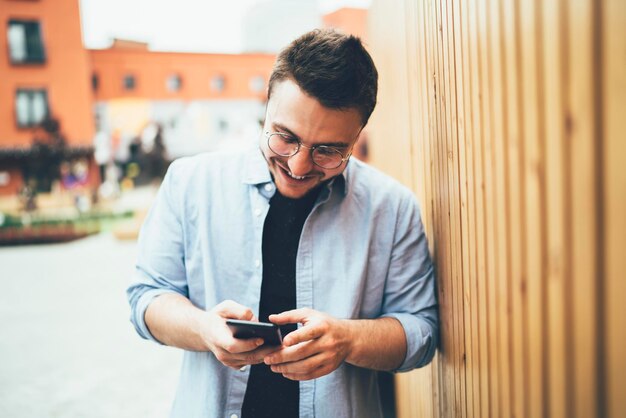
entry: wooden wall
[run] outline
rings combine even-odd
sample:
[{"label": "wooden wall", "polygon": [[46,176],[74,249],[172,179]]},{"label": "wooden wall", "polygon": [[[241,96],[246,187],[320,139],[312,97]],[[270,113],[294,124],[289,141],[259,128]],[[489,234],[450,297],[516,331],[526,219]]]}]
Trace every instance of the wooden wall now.
[{"label": "wooden wall", "polygon": [[398,417],[626,418],[626,148],[626,0],[372,0],[369,16],[369,46],[380,73],[379,105],[369,125],[371,162],[413,188],[421,201],[423,216],[437,268],[442,335],[441,348],[431,366],[397,377]]}]

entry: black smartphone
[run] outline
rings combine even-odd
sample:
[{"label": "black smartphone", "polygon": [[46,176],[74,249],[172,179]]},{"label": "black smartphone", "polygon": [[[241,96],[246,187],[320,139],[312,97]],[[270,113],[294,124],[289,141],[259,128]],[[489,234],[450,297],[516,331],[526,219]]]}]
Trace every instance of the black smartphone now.
[{"label": "black smartphone", "polygon": [[282,336],[279,328],[276,324],[260,322],[247,321],[243,320],[227,319],[226,323],[232,331],[235,338],[245,339],[254,338],[262,338],[266,345],[282,345]]}]

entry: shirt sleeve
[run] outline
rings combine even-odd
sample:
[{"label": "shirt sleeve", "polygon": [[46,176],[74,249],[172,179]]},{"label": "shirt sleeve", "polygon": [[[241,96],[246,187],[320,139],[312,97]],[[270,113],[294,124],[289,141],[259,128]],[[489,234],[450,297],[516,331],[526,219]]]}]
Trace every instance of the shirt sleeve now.
[{"label": "shirt sleeve", "polygon": [[161,185],[157,197],[146,218],[140,231],[138,242],[138,252],[136,264],[127,292],[127,296],[131,310],[130,320],[141,337],[161,343],[152,336],[145,322],[145,311],[154,298],[164,293],[175,293],[188,297],[188,288],[186,279],[184,257],[184,233],[181,221],[181,209],[182,202],[177,193],[180,189],[176,183],[177,162],[174,162],[170,167]]},{"label": "shirt sleeve", "polygon": [[393,246],[388,274],[386,281],[382,316],[396,318],[404,328],[407,344],[407,351],[404,361],[395,372],[403,372],[427,365],[433,358],[438,342],[439,325],[436,295],[435,274],[431,259],[418,205],[416,199],[411,195],[400,207],[397,219]]}]

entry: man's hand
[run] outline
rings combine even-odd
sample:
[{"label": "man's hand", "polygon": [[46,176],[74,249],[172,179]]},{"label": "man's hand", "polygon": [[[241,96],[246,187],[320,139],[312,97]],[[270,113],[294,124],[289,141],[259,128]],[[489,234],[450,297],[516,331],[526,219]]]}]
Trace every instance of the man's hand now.
[{"label": "man's hand", "polygon": [[285,377],[292,380],[311,380],[329,374],[340,366],[350,352],[352,338],[347,321],[337,319],[315,310],[305,308],[288,311],[275,315],[270,315],[269,320],[278,325],[293,323],[303,323],[302,327],[286,336],[281,349],[265,357],[264,362],[270,366],[273,372],[280,373]]},{"label": "man's hand", "polygon": [[235,319],[256,321],[252,311],[248,308],[230,300],[227,300],[217,305],[207,313],[208,319],[207,338],[206,342],[210,350],[221,363],[231,368],[238,369],[246,365],[262,363],[265,356],[279,349],[281,347],[260,347],[265,342],[261,339],[240,339],[234,338],[230,329],[226,324],[226,319]]}]

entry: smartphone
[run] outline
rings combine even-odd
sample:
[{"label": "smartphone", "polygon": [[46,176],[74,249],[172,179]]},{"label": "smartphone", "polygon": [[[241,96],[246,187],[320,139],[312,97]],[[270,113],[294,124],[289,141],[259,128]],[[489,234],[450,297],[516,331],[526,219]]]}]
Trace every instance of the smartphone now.
[{"label": "smartphone", "polygon": [[245,339],[254,338],[262,338],[266,345],[282,345],[282,336],[279,328],[276,324],[270,323],[247,321],[243,320],[227,319],[226,323],[232,331],[235,338]]}]

